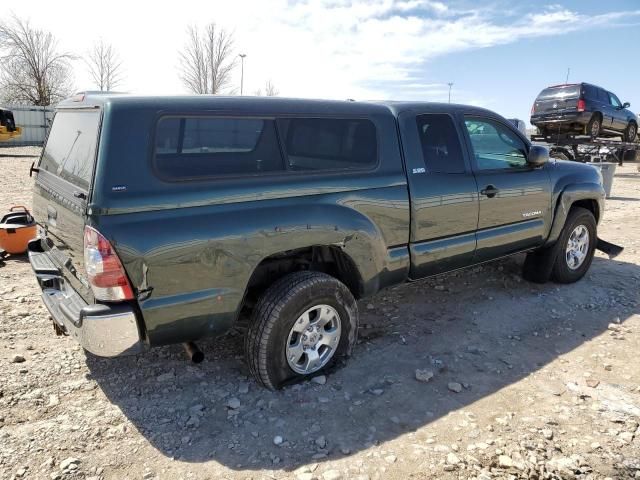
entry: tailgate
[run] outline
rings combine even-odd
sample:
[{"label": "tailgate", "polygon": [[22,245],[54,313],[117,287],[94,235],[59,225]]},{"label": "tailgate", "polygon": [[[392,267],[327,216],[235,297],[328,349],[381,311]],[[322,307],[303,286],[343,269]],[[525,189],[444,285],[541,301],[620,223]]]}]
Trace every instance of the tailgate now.
[{"label": "tailgate", "polygon": [[543,114],[562,113],[570,111],[577,111],[577,99],[560,99],[556,100],[546,100],[536,101],[535,106],[535,114]]},{"label": "tailgate", "polygon": [[93,296],[86,275],[84,264],[84,246],[83,238],[86,214],[86,204],[89,193],[97,151],[97,142],[101,116],[99,110],[79,110],[59,111],[56,115],[40,161],[34,189],[33,214],[39,225],[40,246],[47,259],[40,260],[44,267],[57,269],[57,273],[88,303],[93,303]]},{"label": "tailgate", "polygon": [[565,86],[551,87],[546,89],[541,92],[536,99],[534,105],[534,114],[544,114],[563,113],[569,111],[576,111],[578,100],[581,94],[581,85],[563,85]]}]

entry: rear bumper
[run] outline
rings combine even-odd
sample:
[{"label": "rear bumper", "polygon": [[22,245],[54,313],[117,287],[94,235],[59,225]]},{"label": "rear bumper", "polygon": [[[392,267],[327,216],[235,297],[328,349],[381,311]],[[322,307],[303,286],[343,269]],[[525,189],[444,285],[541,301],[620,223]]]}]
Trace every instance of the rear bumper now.
[{"label": "rear bumper", "polygon": [[573,112],[569,113],[556,113],[533,115],[530,120],[531,124],[537,127],[548,127],[561,125],[565,125],[568,127],[583,127],[588,124],[588,123],[591,118],[591,114],[586,112]]},{"label": "rear bumper", "polygon": [[66,333],[74,337],[87,350],[97,356],[112,357],[137,354],[146,350],[146,346],[142,339],[135,310],[132,306],[125,304],[87,304],[81,296],[70,287],[46,252],[39,251],[40,239],[29,242],[28,254],[30,262],[42,291],[43,300],[54,321]]}]

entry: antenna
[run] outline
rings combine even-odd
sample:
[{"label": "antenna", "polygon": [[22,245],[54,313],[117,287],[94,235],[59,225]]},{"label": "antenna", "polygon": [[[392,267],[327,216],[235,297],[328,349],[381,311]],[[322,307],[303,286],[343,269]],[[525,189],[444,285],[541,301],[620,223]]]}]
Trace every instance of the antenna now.
[{"label": "antenna", "polygon": [[570,72],[570,67],[568,67],[567,70],[566,78],[565,80],[565,84],[569,83],[568,82],[568,80]]}]

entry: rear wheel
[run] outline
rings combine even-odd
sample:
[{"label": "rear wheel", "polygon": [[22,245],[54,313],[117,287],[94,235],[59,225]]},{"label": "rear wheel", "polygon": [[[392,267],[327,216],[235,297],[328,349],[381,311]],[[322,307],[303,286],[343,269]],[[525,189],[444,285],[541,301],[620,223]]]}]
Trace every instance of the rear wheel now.
[{"label": "rear wheel", "polygon": [[592,262],[597,241],[597,225],[594,215],[587,209],[580,207],[574,207],[570,211],[558,241],[558,249],[553,268],[552,276],[554,280],[560,283],[572,283],[577,281],[585,275]]},{"label": "rear wheel", "polygon": [[602,126],[602,120],[600,115],[596,113],[591,118],[586,127],[586,132],[591,138],[595,138],[601,134]]},{"label": "rear wheel", "polygon": [[280,279],[265,291],[254,309],[245,341],[245,355],[252,374],[263,386],[273,390],[315,375],[331,366],[339,359],[349,355],[356,341],[358,318],[357,304],[352,294],[342,282],[328,275],[318,272],[295,272]]},{"label": "rear wheel", "polygon": [[630,122],[624,132],[624,141],[629,142],[634,142],[636,138],[637,134],[637,126],[634,122]]}]

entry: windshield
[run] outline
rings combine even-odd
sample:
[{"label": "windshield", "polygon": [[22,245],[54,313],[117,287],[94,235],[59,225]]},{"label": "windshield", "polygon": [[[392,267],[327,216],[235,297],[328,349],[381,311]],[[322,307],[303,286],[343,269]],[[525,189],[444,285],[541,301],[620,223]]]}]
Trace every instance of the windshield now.
[{"label": "windshield", "polygon": [[580,85],[567,85],[569,86],[551,87],[543,90],[538,96],[537,100],[563,100],[569,98],[578,98],[580,95]]}]

